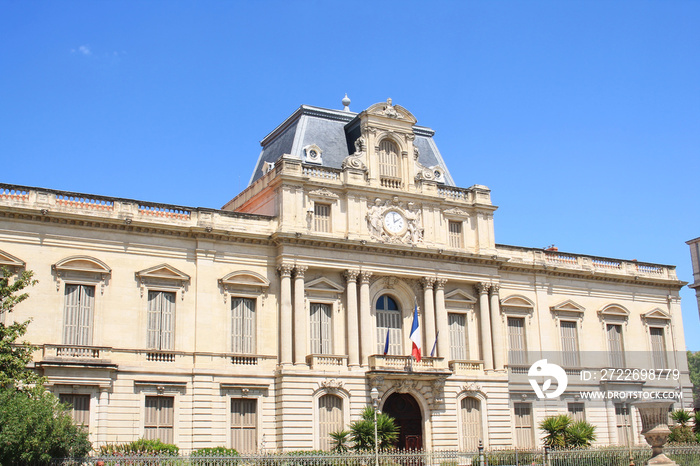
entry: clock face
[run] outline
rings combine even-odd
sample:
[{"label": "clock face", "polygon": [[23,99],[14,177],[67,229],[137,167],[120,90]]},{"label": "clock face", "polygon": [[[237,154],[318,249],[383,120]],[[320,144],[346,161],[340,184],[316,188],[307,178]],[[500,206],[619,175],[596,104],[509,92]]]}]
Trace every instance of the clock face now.
[{"label": "clock face", "polygon": [[404,217],[400,213],[396,211],[390,211],[385,214],[384,219],[384,224],[385,228],[388,232],[393,234],[397,234],[404,230],[406,226],[406,222]]}]

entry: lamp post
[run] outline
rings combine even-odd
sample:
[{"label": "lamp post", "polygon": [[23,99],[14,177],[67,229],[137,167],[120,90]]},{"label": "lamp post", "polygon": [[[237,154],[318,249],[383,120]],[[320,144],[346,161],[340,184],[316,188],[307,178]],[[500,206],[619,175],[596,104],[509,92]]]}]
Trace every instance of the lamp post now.
[{"label": "lamp post", "polygon": [[373,387],[370,392],[372,402],[374,417],[374,439],[375,461],[375,466],[379,466],[378,455],[378,437],[377,418],[377,414],[379,402],[379,395],[377,387]]}]

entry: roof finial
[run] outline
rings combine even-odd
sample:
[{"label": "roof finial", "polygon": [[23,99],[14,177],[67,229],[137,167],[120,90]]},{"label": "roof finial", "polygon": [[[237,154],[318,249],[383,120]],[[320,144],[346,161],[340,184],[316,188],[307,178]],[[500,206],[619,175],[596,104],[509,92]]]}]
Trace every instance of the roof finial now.
[{"label": "roof finial", "polygon": [[351,101],[348,97],[346,92],[344,97],[341,102],[343,104],[344,108],[343,110],[347,112],[350,112],[350,110],[349,106],[351,102]]}]

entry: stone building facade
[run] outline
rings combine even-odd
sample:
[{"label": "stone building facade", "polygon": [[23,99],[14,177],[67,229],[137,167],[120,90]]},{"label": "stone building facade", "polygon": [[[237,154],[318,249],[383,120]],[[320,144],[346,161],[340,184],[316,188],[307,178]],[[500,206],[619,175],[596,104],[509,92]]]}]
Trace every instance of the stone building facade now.
[{"label": "stone building facade", "polygon": [[[480,439],[487,447],[531,446],[540,443],[539,421],[547,415],[566,412],[595,424],[600,444],[640,441],[638,419],[627,401],[581,399],[581,389],[651,390],[673,389],[690,394],[679,294],[682,284],[670,266],[495,244],[491,195],[486,186],[456,187],[428,128],[419,126],[411,112],[389,100],[358,113],[302,106],[262,141],[263,147],[249,186],[221,209],[195,208],[0,184],[0,263],[12,270],[32,269],[39,281],[29,299],[3,320],[33,318],[27,338],[38,347],[34,368],[48,378],[48,388],[73,406],[76,421],[85,424],[95,445],[130,441],[141,437],[160,438],[188,450],[223,445],[245,451],[329,449],[329,432],[346,427],[371,402],[371,390],[377,388],[379,408],[396,417],[401,429],[400,447],[435,449],[475,449]],[[529,364],[547,356],[566,370],[569,387],[561,396],[540,402],[528,381]],[[583,371],[605,368],[667,369],[674,377],[642,381],[584,380]],[[419,310],[423,356],[420,362],[411,358],[410,332],[415,308]]]}]

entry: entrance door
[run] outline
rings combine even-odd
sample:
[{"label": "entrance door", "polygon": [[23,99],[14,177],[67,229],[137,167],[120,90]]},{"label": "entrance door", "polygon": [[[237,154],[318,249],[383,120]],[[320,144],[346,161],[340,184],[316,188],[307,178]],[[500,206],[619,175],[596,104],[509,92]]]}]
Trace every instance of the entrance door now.
[{"label": "entrance door", "polygon": [[382,411],[393,417],[400,429],[399,437],[397,448],[401,450],[419,450],[423,448],[422,433],[422,417],[420,408],[415,398],[408,394],[395,393],[390,395],[384,404]]}]

